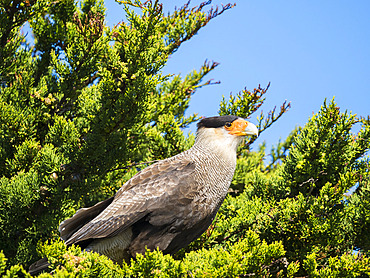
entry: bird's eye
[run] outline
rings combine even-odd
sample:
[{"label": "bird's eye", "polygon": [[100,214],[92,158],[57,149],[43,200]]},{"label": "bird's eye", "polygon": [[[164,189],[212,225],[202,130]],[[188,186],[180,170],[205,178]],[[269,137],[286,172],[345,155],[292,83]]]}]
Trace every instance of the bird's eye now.
[{"label": "bird's eye", "polygon": [[226,122],[225,126],[226,128],[230,128],[232,125],[232,123],[228,122]]}]

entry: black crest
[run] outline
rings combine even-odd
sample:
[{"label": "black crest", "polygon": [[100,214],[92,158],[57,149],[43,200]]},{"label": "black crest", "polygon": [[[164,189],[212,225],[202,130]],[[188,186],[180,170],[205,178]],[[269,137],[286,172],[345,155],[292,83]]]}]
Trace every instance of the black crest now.
[{"label": "black crest", "polygon": [[202,119],[198,122],[197,127],[199,128],[203,127],[208,128],[216,128],[224,126],[228,121],[230,123],[239,118],[239,117],[231,115],[227,115],[225,116],[217,116],[205,118]]}]

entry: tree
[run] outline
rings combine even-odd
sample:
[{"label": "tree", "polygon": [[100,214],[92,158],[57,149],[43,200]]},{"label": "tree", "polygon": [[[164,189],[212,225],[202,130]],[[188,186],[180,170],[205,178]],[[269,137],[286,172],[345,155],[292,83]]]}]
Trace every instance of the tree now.
[{"label": "tree", "polygon": [[[10,276],[25,274],[25,268],[42,255],[46,255],[58,276],[141,276],[170,277],[195,276],[199,277],[272,276],[369,275],[369,161],[364,155],[369,148],[370,120],[340,112],[333,102],[324,105],[321,111],[310,120],[306,126],[297,130],[284,142],[275,146],[271,164],[266,166],[261,162],[266,153],[262,145],[256,153],[249,150],[250,140],[240,149],[237,168],[230,195],[224,203],[215,221],[206,233],[188,247],[171,257],[153,249],[129,264],[116,265],[102,255],[83,253],[76,247],[67,248],[58,239],[57,227],[61,221],[71,216],[78,208],[91,205],[112,195],[126,180],[151,161],[171,156],[189,148],[193,141],[193,135],[185,136],[181,130],[198,119],[198,115],[184,116],[191,97],[200,87],[213,83],[202,79],[218,65],[214,62],[205,62],[199,69],[183,77],[179,75],[164,76],[162,70],[170,56],[213,18],[232,8],[231,4],[205,11],[209,2],[191,8],[189,3],[165,17],[159,1],[122,1],[128,20],[110,29],[104,24],[104,1],[85,0],[78,5],[73,1],[30,0],[26,1],[0,1],[0,196],[0,235],[0,273]],[[221,101],[219,113],[249,117],[263,104],[267,90],[259,87],[251,91],[246,89]],[[289,104],[285,103],[279,109],[258,117],[259,131],[263,132],[287,111]],[[34,44],[27,43],[20,27],[28,21],[35,37]],[[359,134],[352,134],[350,130],[355,123],[362,126]],[[356,184],[357,190],[350,196],[343,195]]]}]

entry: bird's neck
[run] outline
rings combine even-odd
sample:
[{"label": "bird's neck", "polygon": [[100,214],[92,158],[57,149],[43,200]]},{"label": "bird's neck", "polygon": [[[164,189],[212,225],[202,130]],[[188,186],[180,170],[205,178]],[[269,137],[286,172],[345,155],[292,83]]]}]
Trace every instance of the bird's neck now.
[{"label": "bird's neck", "polygon": [[230,151],[236,154],[237,149],[243,139],[242,137],[237,137],[229,134],[225,134],[222,130],[214,128],[208,128],[206,129],[202,129],[198,130],[195,140],[195,145],[200,145],[209,147],[214,149],[218,151],[221,150],[225,150]]},{"label": "bird's neck", "polygon": [[224,160],[234,164],[236,161],[236,154],[237,148],[240,143],[242,139],[237,139],[231,136],[227,137],[223,134],[222,134],[216,129],[212,129],[208,128],[210,129],[198,130],[194,145],[193,147],[196,149],[202,150],[206,153],[215,155],[220,157]]}]

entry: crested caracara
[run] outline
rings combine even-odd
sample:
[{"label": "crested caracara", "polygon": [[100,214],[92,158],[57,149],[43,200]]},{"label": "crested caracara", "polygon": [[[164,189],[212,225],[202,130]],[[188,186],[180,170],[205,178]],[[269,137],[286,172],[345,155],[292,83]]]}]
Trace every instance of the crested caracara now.
[{"label": "crested caracara", "polygon": [[[201,235],[209,226],[212,222],[228,191],[235,169],[237,148],[246,135],[259,135],[256,126],[237,116],[218,116],[201,119],[197,125],[197,131],[194,145],[189,150],[151,165],[138,173],[123,185],[114,196],[91,207],[78,210],[73,217],[62,222],[59,227],[60,236],[64,240],[66,245],[77,244],[86,250],[103,254],[118,263],[133,257],[138,253],[144,253],[146,248],[153,250],[157,247],[165,253],[173,253],[186,246]],[[34,270],[40,269],[35,265]]]}]

